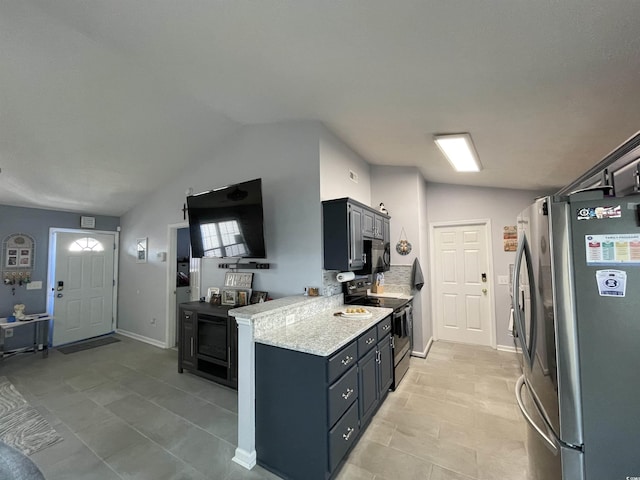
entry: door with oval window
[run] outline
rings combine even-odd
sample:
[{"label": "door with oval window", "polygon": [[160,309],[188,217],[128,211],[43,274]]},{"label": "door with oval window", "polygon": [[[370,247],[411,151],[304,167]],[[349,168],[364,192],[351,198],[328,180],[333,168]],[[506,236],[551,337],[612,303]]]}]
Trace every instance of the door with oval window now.
[{"label": "door with oval window", "polygon": [[51,237],[52,242],[50,256],[53,261],[50,288],[50,308],[54,316],[52,345],[56,346],[86,339],[110,333],[115,329],[113,313],[114,283],[115,233],[81,232],[54,232]]}]

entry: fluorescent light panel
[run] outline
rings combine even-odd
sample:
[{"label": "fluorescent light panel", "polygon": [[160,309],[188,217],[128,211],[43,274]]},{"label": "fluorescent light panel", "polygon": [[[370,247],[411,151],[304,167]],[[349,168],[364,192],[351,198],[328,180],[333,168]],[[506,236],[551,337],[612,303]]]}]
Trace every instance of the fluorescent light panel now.
[{"label": "fluorescent light panel", "polygon": [[481,165],[474,147],[470,134],[469,133],[457,134],[434,135],[434,141],[456,171],[461,172],[477,172],[481,170]]}]

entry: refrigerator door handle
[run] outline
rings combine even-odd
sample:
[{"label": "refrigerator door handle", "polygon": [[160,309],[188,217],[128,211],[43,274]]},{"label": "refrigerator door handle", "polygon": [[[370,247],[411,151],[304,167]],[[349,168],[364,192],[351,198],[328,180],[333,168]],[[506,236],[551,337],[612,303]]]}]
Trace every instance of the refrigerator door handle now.
[{"label": "refrigerator door handle", "polygon": [[521,391],[525,383],[525,378],[523,374],[518,380],[516,384],[515,391],[516,399],[520,410],[528,424],[535,429],[542,439],[547,447],[556,455],[558,454],[558,447],[551,437],[546,433],[536,424],[527,411],[522,398],[522,393]]},{"label": "refrigerator door handle", "polygon": [[[515,266],[513,274],[513,287],[512,294],[514,314],[514,320],[524,358],[530,369],[533,367],[534,353],[535,349],[536,317],[537,313],[536,304],[535,279],[533,276],[533,269],[530,250],[526,237],[527,236],[523,234],[520,240],[516,254]],[[521,313],[521,307],[524,306],[524,291],[520,292],[520,275],[521,265],[523,259],[525,260],[527,268],[527,274],[529,282],[530,300],[530,312],[531,318],[530,327],[530,331],[526,333],[526,326]],[[519,302],[521,292],[523,298],[522,305]]]}]

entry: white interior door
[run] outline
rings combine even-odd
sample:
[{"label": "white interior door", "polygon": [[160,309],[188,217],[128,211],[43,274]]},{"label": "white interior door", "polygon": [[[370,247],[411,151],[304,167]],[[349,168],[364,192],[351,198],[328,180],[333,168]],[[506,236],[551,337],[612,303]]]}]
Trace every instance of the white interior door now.
[{"label": "white interior door", "polygon": [[469,225],[439,226],[434,228],[434,278],[435,324],[437,331],[437,338],[450,341],[473,344],[493,346],[492,306],[489,280],[490,280],[487,232],[487,224],[471,224]]},{"label": "white interior door", "polygon": [[113,300],[115,279],[114,274],[114,256],[115,234],[88,232],[71,233],[63,232],[55,232],[55,260],[52,286],[53,290],[53,345],[56,346],[105,334],[114,331],[113,310]]}]

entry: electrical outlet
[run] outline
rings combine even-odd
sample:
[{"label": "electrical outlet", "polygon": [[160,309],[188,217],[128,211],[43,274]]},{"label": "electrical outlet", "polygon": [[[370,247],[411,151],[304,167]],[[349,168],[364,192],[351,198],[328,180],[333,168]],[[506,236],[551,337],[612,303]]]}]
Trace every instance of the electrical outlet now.
[{"label": "electrical outlet", "polygon": [[5,338],[13,337],[13,335],[14,333],[12,328],[8,329],[6,329],[4,333]]},{"label": "electrical outlet", "polygon": [[358,174],[355,172],[351,170],[349,170],[349,179],[355,183],[358,183]]},{"label": "electrical outlet", "polygon": [[501,285],[508,285],[508,278],[510,278],[506,275],[498,275],[498,284]]},{"label": "electrical outlet", "polygon": [[295,323],[295,314],[289,314],[288,316],[287,314],[285,318],[286,322],[286,326],[288,326],[294,323]]},{"label": "electrical outlet", "polygon": [[27,283],[26,288],[28,290],[42,289],[42,281],[33,281],[29,283]]}]

